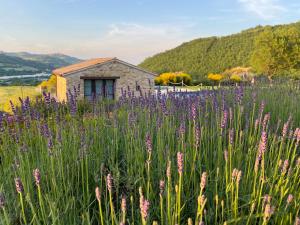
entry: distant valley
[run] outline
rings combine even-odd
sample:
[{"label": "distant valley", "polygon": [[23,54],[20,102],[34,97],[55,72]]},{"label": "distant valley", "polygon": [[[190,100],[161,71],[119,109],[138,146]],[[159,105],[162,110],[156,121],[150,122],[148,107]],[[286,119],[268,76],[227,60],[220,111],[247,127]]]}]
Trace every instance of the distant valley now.
[{"label": "distant valley", "polygon": [[25,52],[0,52],[0,85],[34,85],[48,78],[50,74],[53,69],[72,64],[82,61],[80,59],[62,54],[36,54]]}]

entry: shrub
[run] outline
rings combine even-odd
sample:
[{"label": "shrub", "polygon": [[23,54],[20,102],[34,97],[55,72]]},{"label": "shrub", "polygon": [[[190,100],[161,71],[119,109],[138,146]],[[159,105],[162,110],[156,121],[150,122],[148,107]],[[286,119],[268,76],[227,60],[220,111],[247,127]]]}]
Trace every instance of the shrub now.
[{"label": "shrub", "polygon": [[45,81],[44,81],[39,85],[43,91],[54,93],[56,91],[56,87],[57,79],[55,75],[51,75],[49,79]]},{"label": "shrub", "polygon": [[212,74],[212,73],[208,75],[208,79],[215,82],[222,82],[220,81],[225,78],[224,77],[222,74]]},{"label": "shrub", "polygon": [[189,85],[191,84],[192,79],[191,75],[187,74],[183,72],[169,72],[167,73],[163,73],[157,77],[155,79],[155,84],[158,85],[168,85],[173,83],[174,84],[178,84],[183,82],[184,84]]}]

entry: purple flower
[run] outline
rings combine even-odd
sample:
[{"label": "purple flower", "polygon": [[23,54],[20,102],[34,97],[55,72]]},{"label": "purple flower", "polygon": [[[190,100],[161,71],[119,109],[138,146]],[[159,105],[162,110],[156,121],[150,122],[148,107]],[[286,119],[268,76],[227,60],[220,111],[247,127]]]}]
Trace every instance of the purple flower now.
[{"label": "purple flower", "polygon": [[267,134],[264,130],[262,133],[260,142],[259,147],[259,152],[261,155],[265,153],[267,145]]},{"label": "purple flower", "polygon": [[148,216],[149,206],[150,208],[150,203],[147,199],[146,201],[142,195],[140,198],[140,209],[143,220],[146,220]]},{"label": "purple flower", "polygon": [[197,114],[195,113],[197,113],[197,109],[195,103],[192,103],[191,108],[191,116],[194,123],[195,123]]},{"label": "purple flower", "polygon": [[233,128],[229,130],[229,141],[230,145],[233,145],[234,139],[234,129]]},{"label": "purple flower", "polygon": [[201,190],[202,192],[203,190],[206,186],[207,182],[207,173],[205,172],[203,172],[201,178],[200,186]]},{"label": "purple flower", "polygon": [[221,129],[223,129],[227,126],[228,112],[226,109],[223,113],[223,115],[221,125]]},{"label": "purple flower", "polygon": [[[168,161],[168,163],[166,173],[167,177],[170,178],[171,176],[171,161]],[[299,161],[300,161],[300,160],[299,159]]]},{"label": "purple flower", "polygon": [[147,152],[150,154],[151,154],[152,150],[152,141],[149,133],[147,133],[146,136],[146,140],[145,140]]},{"label": "purple flower", "polygon": [[36,186],[40,186],[40,183],[41,177],[39,169],[35,169],[33,172],[33,174],[35,181]]},{"label": "purple flower", "polygon": [[24,191],[23,183],[22,182],[20,178],[15,178],[15,183],[16,191],[19,193],[23,193]]},{"label": "purple flower", "polygon": [[286,174],[288,170],[289,162],[288,160],[285,160],[283,164],[281,172],[283,176],[284,175]]},{"label": "purple flower", "polygon": [[195,129],[194,133],[195,131],[195,148],[198,148],[199,147],[200,139],[200,130],[199,125],[196,125]]},{"label": "purple flower", "polygon": [[160,190],[160,195],[162,195],[164,191],[165,187],[165,181],[164,180],[160,180],[159,188]]},{"label": "purple flower", "polygon": [[181,174],[182,174],[183,170],[183,153],[179,152],[177,154],[177,161],[178,173]]},{"label": "purple flower", "polygon": [[110,193],[112,190],[112,181],[113,179],[111,174],[109,173],[107,176],[107,188]]},{"label": "purple flower", "polygon": [[264,117],[262,125],[263,131],[266,131],[267,124],[270,118],[270,113],[267,113]]}]

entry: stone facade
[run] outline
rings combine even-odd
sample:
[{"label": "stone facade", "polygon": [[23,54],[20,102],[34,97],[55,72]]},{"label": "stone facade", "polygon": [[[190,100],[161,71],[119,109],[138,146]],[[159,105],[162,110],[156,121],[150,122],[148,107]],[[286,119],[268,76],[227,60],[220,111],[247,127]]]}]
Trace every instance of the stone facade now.
[{"label": "stone facade", "polygon": [[57,97],[59,101],[66,101],[66,91],[71,90],[75,87],[77,88],[80,84],[80,98],[84,98],[84,79],[102,79],[115,79],[114,91],[116,100],[121,96],[122,89],[126,91],[129,90],[133,91],[136,96],[140,95],[139,87],[143,94],[151,92],[154,92],[154,82],[155,74],[151,73],[132,65],[116,59],[115,60],[92,66],[67,74],[63,76],[58,76],[57,83]]}]

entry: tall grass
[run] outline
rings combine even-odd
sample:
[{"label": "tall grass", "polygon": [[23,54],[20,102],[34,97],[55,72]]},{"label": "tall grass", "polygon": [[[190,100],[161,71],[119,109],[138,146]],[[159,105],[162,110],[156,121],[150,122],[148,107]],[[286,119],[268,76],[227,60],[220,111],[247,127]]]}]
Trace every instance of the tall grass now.
[{"label": "tall grass", "polygon": [[32,103],[27,99],[23,100],[21,109],[12,108],[14,115],[1,118],[0,153],[1,162],[0,191],[0,220],[2,224],[174,224],[299,224],[300,196],[300,130],[299,87],[282,85],[270,87],[238,88],[205,91],[192,95],[181,94],[134,96],[125,95],[117,102],[96,102],[91,103],[76,101],[76,91],[69,94],[69,104],[58,104],[45,93],[43,102]]}]

